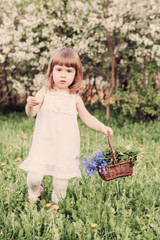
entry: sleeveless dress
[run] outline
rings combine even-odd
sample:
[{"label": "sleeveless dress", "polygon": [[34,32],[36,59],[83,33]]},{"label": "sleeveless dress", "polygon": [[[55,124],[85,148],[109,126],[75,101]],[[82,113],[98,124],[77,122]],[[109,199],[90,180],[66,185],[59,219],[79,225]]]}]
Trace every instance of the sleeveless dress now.
[{"label": "sleeveless dress", "polygon": [[31,149],[27,159],[24,160],[20,166],[20,168],[26,171],[31,171],[40,174],[45,175],[49,175],[53,176],[57,178],[69,179],[75,177],[81,177],[81,174],[79,165],[80,147],[80,138],[79,129],[77,121],[76,100],[77,95],[73,94],[58,92],[51,91],[47,90],[46,92],[44,101],[42,105],[37,114]]}]

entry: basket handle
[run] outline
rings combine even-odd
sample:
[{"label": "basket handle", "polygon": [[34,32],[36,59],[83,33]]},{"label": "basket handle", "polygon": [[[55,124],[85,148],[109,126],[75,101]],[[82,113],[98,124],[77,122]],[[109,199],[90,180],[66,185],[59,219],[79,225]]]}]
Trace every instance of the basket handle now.
[{"label": "basket handle", "polygon": [[113,149],[111,139],[109,135],[108,140],[109,144],[112,154],[114,164],[116,164],[116,159],[114,154],[114,150]]}]

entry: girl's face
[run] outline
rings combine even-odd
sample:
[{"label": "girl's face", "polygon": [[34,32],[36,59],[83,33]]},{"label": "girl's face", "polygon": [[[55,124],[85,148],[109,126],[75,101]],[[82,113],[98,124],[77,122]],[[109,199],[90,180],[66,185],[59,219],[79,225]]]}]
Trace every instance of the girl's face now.
[{"label": "girl's face", "polygon": [[75,70],[73,67],[68,67],[64,65],[63,66],[59,65],[55,65],[53,69],[53,75],[54,87],[57,89],[62,90],[67,89],[67,91],[69,87],[72,83],[74,79],[76,71]]}]

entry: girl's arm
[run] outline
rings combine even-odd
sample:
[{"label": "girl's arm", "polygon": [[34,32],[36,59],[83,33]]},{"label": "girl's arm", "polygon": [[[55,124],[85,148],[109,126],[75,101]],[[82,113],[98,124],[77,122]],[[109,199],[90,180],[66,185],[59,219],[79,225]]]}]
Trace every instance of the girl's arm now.
[{"label": "girl's arm", "polygon": [[26,113],[28,117],[34,117],[37,113],[39,109],[43,103],[45,94],[45,89],[43,86],[36,94],[35,96],[29,96],[27,99],[27,103],[25,109]]},{"label": "girl's arm", "polygon": [[113,130],[109,127],[106,126],[102,123],[96,118],[89,113],[85,106],[83,101],[79,95],[77,98],[77,111],[82,121],[89,127],[93,129],[101,132],[107,136],[108,138],[109,136],[112,137],[113,135]]}]

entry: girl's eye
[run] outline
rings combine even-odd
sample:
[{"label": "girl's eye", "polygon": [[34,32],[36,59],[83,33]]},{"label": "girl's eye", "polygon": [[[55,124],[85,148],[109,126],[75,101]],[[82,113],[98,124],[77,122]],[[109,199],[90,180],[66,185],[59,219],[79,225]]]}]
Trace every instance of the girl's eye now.
[{"label": "girl's eye", "polygon": [[61,69],[57,69],[57,71],[61,71]]},{"label": "girl's eye", "polygon": [[71,71],[72,70],[68,70],[66,71],[70,73]]}]

